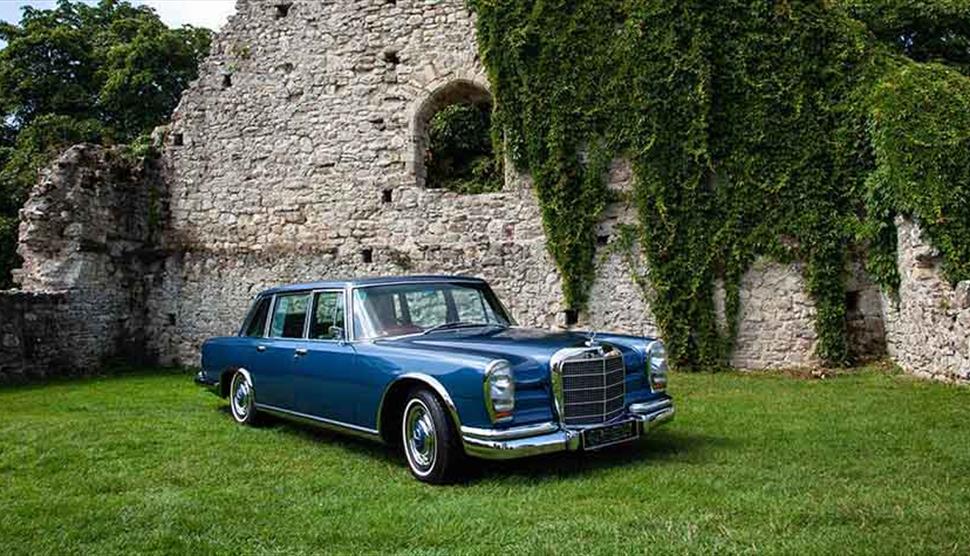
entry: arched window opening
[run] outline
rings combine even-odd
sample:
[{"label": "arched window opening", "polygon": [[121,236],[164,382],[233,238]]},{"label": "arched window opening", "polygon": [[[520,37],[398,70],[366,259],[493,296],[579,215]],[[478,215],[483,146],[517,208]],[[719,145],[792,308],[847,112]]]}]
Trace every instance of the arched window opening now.
[{"label": "arched window opening", "polygon": [[419,184],[431,188],[446,189],[460,193],[472,194],[499,191],[504,185],[502,163],[495,154],[491,138],[492,99],[488,91],[473,83],[465,81],[457,81],[444,86],[427,99],[417,114],[416,129],[416,175]]}]

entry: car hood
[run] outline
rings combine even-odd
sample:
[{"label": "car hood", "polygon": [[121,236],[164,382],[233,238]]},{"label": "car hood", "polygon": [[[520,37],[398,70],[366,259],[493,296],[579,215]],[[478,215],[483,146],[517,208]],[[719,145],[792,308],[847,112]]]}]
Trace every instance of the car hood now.
[{"label": "car hood", "polygon": [[555,353],[564,348],[583,346],[589,341],[589,334],[569,331],[551,331],[539,329],[513,327],[504,329],[477,328],[435,332],[427,335],[411,336],[378,341],[383,345],[427,351],[450,352],[477,356],[490,359],[506,359],[515,364],[529,361],[543,365],[547,364]]}]

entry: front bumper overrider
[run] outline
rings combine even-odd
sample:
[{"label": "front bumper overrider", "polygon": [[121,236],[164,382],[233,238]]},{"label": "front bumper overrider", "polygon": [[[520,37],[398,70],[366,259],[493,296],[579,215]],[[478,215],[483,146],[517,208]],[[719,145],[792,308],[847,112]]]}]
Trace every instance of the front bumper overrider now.
[{"label": "front bumper overrider", "polygon": [[[461,426],[462,438],[465,451],[468,455],[485,459],[512,459],[563,451],[575,451],[582,448],[582,429],[563,428],[557,421],[533,425],[528,425],[506,429],[484,429]],[[675,412],[672,399],[667,398],[645,403],[630,404],[624,416],[611,423],[638,422],[641,434],[646,434],[656,427],[672,419]]]}]

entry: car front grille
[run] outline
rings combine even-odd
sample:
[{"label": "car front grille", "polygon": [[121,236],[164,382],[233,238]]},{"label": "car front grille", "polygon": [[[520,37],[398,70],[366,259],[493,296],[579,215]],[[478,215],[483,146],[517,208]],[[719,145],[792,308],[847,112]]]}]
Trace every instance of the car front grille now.
[{"label": "car front grille", "polygon": [[614,350],[607,352],[587,351],[558,363],[558,372],[561,378],[560,405],[563,421],[567,425],[590,425],[604,423],[621,414],[625,406],[625,366],[620,352]]}]

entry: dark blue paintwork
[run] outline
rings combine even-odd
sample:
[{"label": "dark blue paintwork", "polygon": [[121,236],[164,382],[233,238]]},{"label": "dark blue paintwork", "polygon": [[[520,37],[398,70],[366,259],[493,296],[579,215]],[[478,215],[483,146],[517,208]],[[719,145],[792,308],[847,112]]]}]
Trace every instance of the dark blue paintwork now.
[{"label": "dark blue paintwork", "polygon": [[[207,383],[226,382],[228,374],[238,369],[249,370],[259,403],[350,425],[376,434],[380,428],[378,417],[385,392],[404,375],[418,375],[440,384],[454,402],[461,426],[491,428],[483,397],[484,369],[495,359],[505,359],[512,365],[516,383],[516,403],[512,420],[497,426],[501,428],[552,421],[555,417],[550,379],[550,358],[560,349],[585,345],[591,335],[587,332],[551,331],[513,327],[508,328],[475,328],[435,332],[431,334],[369,341],[337,341],[249,338],[241,335],[209,339],[202,347],[203,378]],[[613,345],[622,351],[627,369],[626,404],[667,397],[650,391],[644,371],[646,346],[653,339],[633,336],[599,333],[595,340]],[[282,293],[337,289],[349,292],[354,288],[389,283],[440,282],[482,282],[476,279],[444,276],[417,277],[318,282],[274,288],[261,293],[257,298]],[[306,355],[295,356],[296,350],[306,350]]]}]

